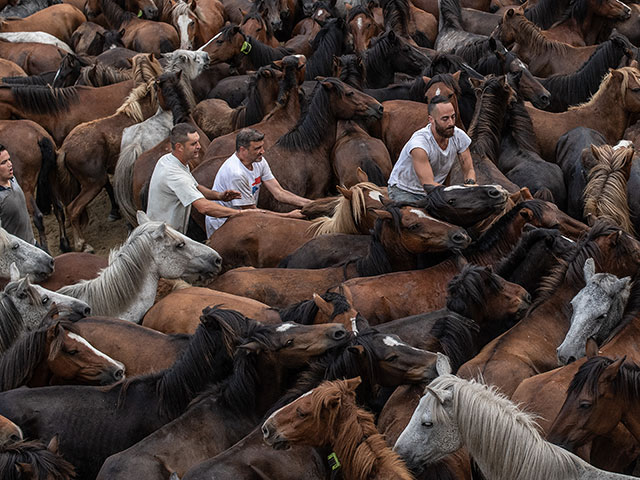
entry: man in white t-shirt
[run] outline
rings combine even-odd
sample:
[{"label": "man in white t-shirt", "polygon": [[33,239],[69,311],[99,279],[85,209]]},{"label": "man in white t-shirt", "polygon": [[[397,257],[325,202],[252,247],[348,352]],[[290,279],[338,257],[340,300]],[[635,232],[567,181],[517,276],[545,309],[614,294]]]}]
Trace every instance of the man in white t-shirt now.
[{"label": "man in white t-shirt", "polygon": [[440,185],[444,183],[456,159],[460,161],[466,185],[473,185],[477,182],[469,147],[471,140],[465,132],[455,126],[456,118],[455,110],[449,99],[442,96],[435,96],[428,105],[429,119],[429,125],[415,132],[403,148],[389,178],[389,196],[392,200],[400,202],[416,202],[426,198],[424,185]]},{"label": "man in white t-shirt", "polygon": [[[217,202],[226,207],[240,209],[255,209],[257,204],[261,186],[264,185],[278,202],[286,203],[301,207],[312,201],[299,196],[284,189],[274,177],[266,160],[262,156],[264,152],[264,134],[252,128],[245,128],[239,132],[236,138],[236,152],[224,162],[217,173],[212,188],[217,191],[231,189],[240,191],[240,197],[230,200],[224,200]],[[225,223],[226,218],[214,218],[208,215],[205,220],[208,237]],[[272,213],[279,216],[294,218],[304,218],[298,209],[288,213]]]},{"label": "man in white t-shirt", "polygon": [[226,217],[237,214],[237,210],[225,207],[212,200],[220,200],[228,201],[240,197],[240,192],[229,190],[220,192],[211,190],[197,183],[190,171],[188,163],[198,157],[200,150],[199,135],[194,127],[187,123],[180,123],[173,127],[170,137],[172,152],[161,157],[155,167],[150,181],[147,214],[151,220],[164,222],[182,233],[186,233],[190,212],[192,204],[201,214]]}]

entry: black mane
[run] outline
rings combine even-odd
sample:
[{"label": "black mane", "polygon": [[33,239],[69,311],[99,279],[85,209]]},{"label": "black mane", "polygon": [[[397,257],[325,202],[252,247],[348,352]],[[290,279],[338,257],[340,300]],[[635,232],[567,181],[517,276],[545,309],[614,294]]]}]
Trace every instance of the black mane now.
[{"label": "black mane", "polygon": [[[294,322],[306,325],[313,324],[319,309],[313,299],[309,299],[286,307],[281,309],[277,309],[282,322]],[[320,295],[322,299],[331,304],[334,310],[330,318],[331,321],[337,316],[347,311],[351,308],[345,297],[339,293],[331,292],[327,292],[324,294]]]},{"label": "black mane", "polygon": [[17,85],[15,86],[0,87],[1,88],[10,88],[17,106],[27,111],[39,114],[50,114],[68,111],[71,105],[77,101],[77,91],[75,87],[53,88],[47,85]]},{"label": "black mane", "polygon": [[330,18],[325,23],[312,42],[312,47],[313,53],[309,59],[306,70],[305,77],[308,81],[314,79],[318,76],[331,76],[334,56],[341,56],[344,40],[344,20],[337,18]]},{"label": "black mane", "polygon": [[44,480],[48,479],[57,480],[69,480],[75,477],[75,471],[74,467],[60,456],[48,450],[46,445],[37,441],[19,441],[17,442],[11,442],[0,445],[0,477],[4,480],[20,480],[24,478],[16,466],[20,463],[28,464],[31,468],[33,472],[32,478],[39,480]]}]

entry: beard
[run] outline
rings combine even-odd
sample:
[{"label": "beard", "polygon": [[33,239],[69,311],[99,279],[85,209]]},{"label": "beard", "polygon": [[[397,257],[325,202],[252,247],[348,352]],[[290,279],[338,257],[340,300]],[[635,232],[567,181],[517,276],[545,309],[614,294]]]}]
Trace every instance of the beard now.
[{"label": "beard", "polygon": [[451,138],[454,134],[455,125],[448,128],[444,128],[440,127],[436,122],[435,125],[436,131],[441,137],[446,138]]}]

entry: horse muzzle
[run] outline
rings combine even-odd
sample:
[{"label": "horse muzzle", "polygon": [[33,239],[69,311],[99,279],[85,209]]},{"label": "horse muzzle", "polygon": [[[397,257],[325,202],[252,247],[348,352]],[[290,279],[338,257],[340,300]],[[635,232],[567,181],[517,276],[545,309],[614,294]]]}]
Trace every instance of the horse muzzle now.
[{"label": "horse muzzle", "polygon": [[281,436],[277,431],[273,425],[267,420],[263,425],[261,429],[263,436],[263,441],[268,445],[272,447],[277,450],[285,450],[289,448],[289,444],[286,439]]}]

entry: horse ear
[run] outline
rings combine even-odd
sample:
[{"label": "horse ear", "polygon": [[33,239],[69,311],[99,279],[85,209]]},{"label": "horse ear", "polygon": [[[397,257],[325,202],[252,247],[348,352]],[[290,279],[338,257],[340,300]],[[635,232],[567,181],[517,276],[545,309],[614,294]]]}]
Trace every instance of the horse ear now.
[{"label": "horse ear", "polygon": [[362,380],[360,376],[357,377],[345,380],[346,386],[349,392],[354,392],[357,388],[362,382]]},{"label": "horse ear", "polygon": [[339,185],[336,186],[336,187],[339,193],[348,200],[351,200],[353,195],[353,192],[349,189],[346,188]]},{"label": "horse ear", "polygon": [[508,17],[513,17],[515,13],[515,10],[512,8],[511,8],[507,10],[506,15]]},{"label": "horse ear", "polygon": [[377,216],[379,218],[385,220],[387,219],[390,220],[393,218],[391,213],[386,210],[377,209],[373,209],[373,211]]},{"label": "horse ear", "polygon": [[162,238],[166,235],[167,227],[166,223],[163,222],[157,227],[151,235],[153,239],[158,239]]},{"label": "horse ear", "polygon": [[25,477],[30,478],[31,475],[33,475],[33,469],[31,465],[31,464],[24,462],[19,462],[15,464],[15,467],[19,477],[17,478],[23,478]]},{"label": "horse ear", "polygon": [[243,350],[248,353],[253,353],[258,354],[262,351],[262,347],[261,346],[258,342],[254,341],[245,344],[241,345],[239,345],[236,349]]},{"label": "horse ear", "polygon": [[367,174],[363,171],[361,167],[357,167],[356,173],[356,177],[359,183],[368,182],[369,182],[369,178]]},{"label": "horse ear", "polygon": [[20,273],[18,268],[15,263],[16,262],[13,262],[10,267],[10,281],[13,282],[19,280],[20,276]]},{"label": "horse ear", "polygon": [[136,216],[137,221],[139,225],[150,222],[151,221],[147,215],[144,211],[138,210]]},{"label": "horse ear", "polygon": [[425,85],[428,85],[431,80],[431,78],[427,76],[422,76],[422,79]]},{"label": "horse ear", "polygon": [[317,293],[313,293],[313,300],[315,304],[321,312],[322,312],[329,317],[333,314],[333,310],[332,306],[319,295]]},{"label": "horse ear", "polygon": [[424,393],[430,393],[438,400],[441,405],[443,405],[452,399],[452,394],[450,391],[446,390],[435,389],[427,386]]},{"label": "horse ear", "polygon": [[353,300],[352,293],[350,289],[347,285],[342,284],[339,288],[339,293],[344,296],[347,302],[352,306],[353,304]]},{"label": "horse ear", "polygon": [[439,352],[437,354],[436,366],[436,370],[439,376],[442,375],[447,375],[452,373],[449,357]]},{"label": "horse ear", "polygon": [[453,74],[452,75],[453,79],[455,80],[457,84],[459,84],[460,78],[462,72],[460,71],[458,71]]},{"label": "horse ear", "polygon": [[626,354],[625,356],[615,361],[605,369],[601,376],[598,381],[608,383],[614,380],[617,376],[621,367],[626,359]]},{"label": "horse ear", "polygon": [[533,197],[528,187],[522,187],[519,192],[521,197],[522,201],[532,200],[534,198]]},{"label": "horse ear", "polygon": [[364,355],[365,351],[364,347],[361,345],[357,345],[353,346],[347,347],[347,351],[352,354],[357,355],[357,356]]},{"label": "horse ear", "polygon": [[583,269],[585,282],[588,283],[595,273],[595,264],[593,258],[589,257],[585,262]]},{"label": "horse ear", "polygon": [[523,228],[523,232],[530,232],[538,229],[537,228],[537,227],[529,223],[525,223],[524,227]]},{"label": "horse ear", "polygon": [[585,349],[587,359],[590,359],[598,355],[599,351],[599,349],[597,343],[592,337],[588,338],[586,342]]},{"label": "horse ear", "polygon": [[520,216],[525,219],[525,221],[529,222],[529,221],[533,220],[534,216],[532,211],[528,208],[521,208],[519,212]]},{"label": "horse ear", "polygon": [[188,3],[189,8],[194,12],[197,7],[197,3],[194,1],[192,1]]},{"label": "horse ear", "polygon": [[47,448],[50,452],[56,454],[56,456],[59,452],[59,438],[58,434],[55,434],[48,443]]},{"label": "horse ear", "polygon": [[484,80],[475,78],[474,77],[470,77],[469,80],[470,83],[473,88],[477,90],[482,88],[484,84]]}]

